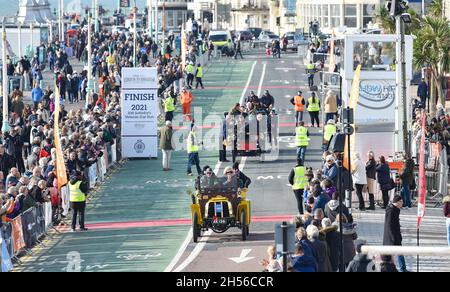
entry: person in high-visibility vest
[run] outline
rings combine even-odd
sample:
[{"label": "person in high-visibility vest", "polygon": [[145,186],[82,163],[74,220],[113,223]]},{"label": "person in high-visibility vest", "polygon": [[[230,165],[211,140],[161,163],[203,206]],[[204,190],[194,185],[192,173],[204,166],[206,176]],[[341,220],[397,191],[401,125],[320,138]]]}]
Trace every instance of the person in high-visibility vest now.
[{"label": "person in high-visibility vest", "polygon": [[326,149],[333,137],[337,132],[337,128],[334,120],[329,120],[327,124],[324,129],[324,141],[323,146],[324,144],[324,150]]},{"label": "person in high-visibility vest", "polygon": [[295,106],[296,118],[296,127],[298,127],[299,123],[299,122],[303,121],[304,113],[306,102],[304,98],[303,99],[303,95],[302,91],[299,91],[297,95],[293,98],[291,99],[291,103]]},{"label": "person in high-visibility vest", "polygon": [[203,72],[203,68],[201,64],[199,64],[197,65],[196,78],[196,88],[197,90],[200,84],[203,90],[204,89],[203,82],[202,84],[202,79],[204,75]]},{"label": "person in high-visibility vest", "polygon": [[203,173],[202,172],[200,165],[199,150],[199,144],[197,139],[196,128],[196,127],[193,123],[191,126],[191,130],[188,136],[187,141],[188,162],[187,171],[188,176],[192,176],[192,165],[195,165],[199,176]]},{"label": "person in high-visibility vest", "polygon": [[297,154],[297,158],[303,161],[305,161],[306,151],[309,145],[309,133],[307,128],[305,127],[304,122],[300,122],[298,127],[296,129],[296,140]]},{"label": "person in high-visibility vest", "polygon": [[297,202],[297,204],[299,215],[303,215],[304,213],[303,197],[304,191],[307,188],[308,184],[308,179],[306,175],[306,168],[304,167],[304,163],[301,159],[297,159],[297,166],[293,169],[292,169],[290,174],[289,177],[289,182],[292,186]]},{"label": "person in high-visibility vest", "polygon": [[165,117],[165,121],[171,121],[172,123],[174,116],[175,106],[176,102],[174,96],[173,98],[172,94],[168,93],[166,96],[165,100],[163,101],[164,105]]},{"label": "person in high-visibility vest", "polygon": [[316,70],[316,68],[312,61],[310,61],[310,62],[307,66],[308,82],[310,88],[314,86],[314,82]]},{"label": "person in high-visibility vest", "polygon": [[79,214],[79,223],[81,231],[87,231],[87,228],[85,228],[85,218],[86,198],[86,194],[89,190],[88,181],[84,180],[81,172],[76,172],[71,178],[70,183],[69,181],[70,199],[71,207],[73,211],[72,226],[71,225],[72,232],[76,232],[77,218]]},{"label": "person in high-visibility vest", "polygon": [[194,69],[195,71],[194,64],[191,62],[189,62],[185,69],[187,76],[187,85],[189,89],[192,89],[194,78]]},{"label": "person in high-visibility vest", "polygon": [[183,119],[188,121],[192,121],[191,112],[191,104],[193,101],[193,96],[191,92],[187,90],[186,86],[182,91],[180,95],[180,102],[182,106]]},{"label": "person in high-visibility vest", "polygon": [[308,99],[307,107],[307,111],[310,113],[312,127],[314,127],[315,122],[317,123],[317,127],[320,127],[319,113],[320,113],[321,106],[320,101],[316,96],[314,92],[312,92],[312,96]]}]

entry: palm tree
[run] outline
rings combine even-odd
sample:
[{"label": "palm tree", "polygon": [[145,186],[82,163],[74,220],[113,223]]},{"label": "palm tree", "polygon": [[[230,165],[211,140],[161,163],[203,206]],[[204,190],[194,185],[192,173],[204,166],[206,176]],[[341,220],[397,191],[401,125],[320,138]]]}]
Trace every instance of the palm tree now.
[{"label": "palm tree", "polygon": [[380,6],[377,12],[376,11],[375,20],[379,23],[381,28],[383,29],[385,33],[390,34],[394,34],[396,30],[396,28],[395,21],[391,18],[390,13],[385,6]]},{"label": "palm tree", "polygon": [[[440,103],[445,104],[445,99],[442,84],[445,74],[450,71],[450,28],[449,23],[446,19],[438,18],[431,16],[427,16],[423,20],[421,29],[417,31],[417,37],[414,44],[414,64],[418,69],[428,64],[431,70],[432,92],[437,92],[437,96]],[[435,93],[431,97],[433,106],[432,111],[433,113],[437,102]]]},{"label": "palm tree", "polygon": [[430,15],[435,17],[442,18],[444,17],[444,13],[443,9],[444,5],[443,0],[433,0],[432,3],[429,4],[429,13]]}]

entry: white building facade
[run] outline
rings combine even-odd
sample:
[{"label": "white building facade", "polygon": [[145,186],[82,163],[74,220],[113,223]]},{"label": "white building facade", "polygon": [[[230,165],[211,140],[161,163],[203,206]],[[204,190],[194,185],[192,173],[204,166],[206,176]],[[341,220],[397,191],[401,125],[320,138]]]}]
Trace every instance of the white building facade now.
[{"label": "white building facade", "polygon": [[327,33],[331,33],[333,29],[341,28],[353,32],[361,32],[365,29],[370,28],[377,10],[385,1],[381,0],[302,0],[297,0],[297,9],[298,13],[297,18],[297,27],[308,31],[310,26],[310,22],[317,20],[320,24],[322,32]]}]

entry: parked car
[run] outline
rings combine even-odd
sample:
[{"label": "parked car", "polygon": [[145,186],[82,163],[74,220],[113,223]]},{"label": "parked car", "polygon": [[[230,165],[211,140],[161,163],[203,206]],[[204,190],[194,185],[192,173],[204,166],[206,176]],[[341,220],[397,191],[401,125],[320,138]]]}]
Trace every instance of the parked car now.
[{"label": "parked car", "polygon": [[240,31],[239,30],[238,35],[240,35],[240,40],[243,41],[250,41],[254,39],[254,38],[253,34],[249,31]]},{"label": "parked car", "polygon": [[265,30],[263,30],[260,34],[258,38],[260,39],[258,40],[263,40],[268,39],[264,37],[270,35],[276,35],[273,32]]},{"label": "parked car", "polygon": [[125,33],[125,35],[129,36],[130,31],[127,27],[123,26],[114,26],[112,30],[113,35],[114,34],[118,34],[116,33],[120,34]]},{"label": "parked car", "polygon": [[249,30],[253,35],[255,39],[258,39],[260,35],[263,30],[260,28],[248,28],[248,32]]},{"label": "parked car", "polygon": [[267,42],[271,42],[275,40],[280,40],[279,36],[278,36],[274,34],[267,34],[260,37],[261,42],[262,41]]}]

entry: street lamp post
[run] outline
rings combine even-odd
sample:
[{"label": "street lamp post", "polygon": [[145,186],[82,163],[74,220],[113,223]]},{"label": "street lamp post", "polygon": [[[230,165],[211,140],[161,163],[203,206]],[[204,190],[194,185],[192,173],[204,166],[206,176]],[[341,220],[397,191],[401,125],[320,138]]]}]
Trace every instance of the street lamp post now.
[{"label": "street lamp post", "polygon": [[133,66],[136,67],[137,67],[137,36],[138,32],[137,27],[137,12],[138,8],[137,7],[136,0],[134,2],[133,20],[134,34],[133,32],[134,37],[133,52]]},{"label": "street lamp post", "polygon": [[34,26],[32,22],[30,25],[31,43],[31,50],[32,54],[31,58],[33,58],[35,53],[34,46]]},{"label": "street lamp post", "polygon": [[9,132],[10,128],[9,123],[9,115],[8,100],[9,102],[8,93],[8,83],[7,66],[6,62],[7,58],[7,46],[6,29],[5,24],[3,21],[2,38],[2,58],[3,62],[2,71],[2,76],[3,98],[3,120],[2,131],[3,133],[8,132]]},{"label": "street lamp post", "polygon": [[88,63],[87,82],[86,106],[87,109],[90,103],[90,97],[92,93],[92,85],[93,87],[92,80],[92,22],[91,24],[92,20],[91,12],[90,10],[88,17],[88,36],[87,34],[88,41]]},{"label": "street lamp post", "polygon": [[22,55],[22,25],[19,21],[18,28],[18,45],[19,57],[23,56]]},{"label": "street lamp post", "polygon": [[147,0],[148,12],[148,19],[149,37],[152,38],[153,38],[153,5],[152,0]]}]

